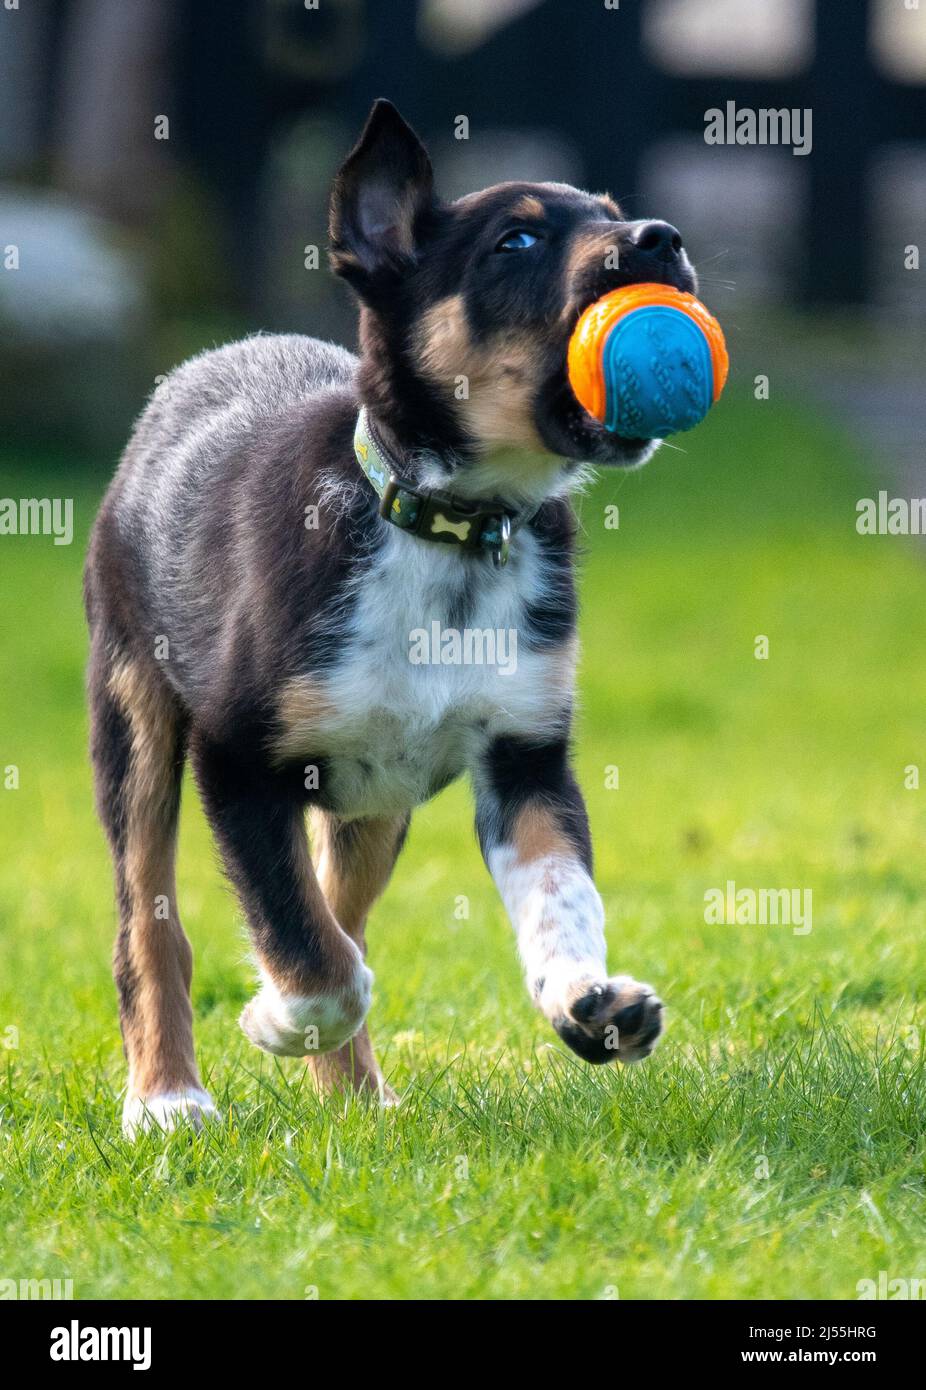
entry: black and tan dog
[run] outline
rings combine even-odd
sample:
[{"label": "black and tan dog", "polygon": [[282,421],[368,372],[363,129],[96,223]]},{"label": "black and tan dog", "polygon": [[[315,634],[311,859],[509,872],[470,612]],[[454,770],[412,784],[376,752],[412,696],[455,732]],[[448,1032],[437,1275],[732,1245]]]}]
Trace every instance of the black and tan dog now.
[{"label": "black and tan dog", "polygon": [[[174,866],[180,783],[188,755],[224,861],[249,922],[262,984],[240,1019],[247,1037],[272,1054],[308,1057],[319,1087],[368,1087],[388,1099],[365,1027],[373,977],[364,962],[364,923],[399,854],[413,808],[465,771],[473,778],[479,843],[515,928],[531,997],[562,1038],[590,1063],[644,1058],[660,1035],[662,1006],[649,987],[607,971],[602,905],[592,880],[588,822],[568,756],[575,659],[574,524],[568,497],[585,463],[635,466],[650,456],[654,442],[613,437],[579,406],[566,380],[566,344],[582,308],[621,283],[659,280],[690,291],[696,283],[676,230],[664,222],[627,222],[613,200],[557,184],[504,184],[447,204],[436,198],[427,152],[393,107],[380,100],[333,186],[330,261],[361,300],[361,357],[304,336],[260,336],[199,356],[171,374],[142,414],[96,523],[86,572],[93,752],[98,804],[113,850],[121,924],[114,959],[130,1078],[123,1121],[127,1132],[212,1111],[195,1063],[190,996],[192,953],[177,912]],[[517,661],[503,668],[475,658],[412,660],[410,636],[422,632],[517,634]]]}]

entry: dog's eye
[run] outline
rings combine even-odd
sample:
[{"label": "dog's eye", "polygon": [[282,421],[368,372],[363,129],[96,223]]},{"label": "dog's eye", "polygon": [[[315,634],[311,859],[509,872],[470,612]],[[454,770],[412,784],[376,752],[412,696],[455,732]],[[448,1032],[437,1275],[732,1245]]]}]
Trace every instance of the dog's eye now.
[{"label": "dog's eye", "polygon": [[529,248],[539,241],[540,237],[532,232],[521,229],[506,234],[495,247],[496,252],[511,252]]}]

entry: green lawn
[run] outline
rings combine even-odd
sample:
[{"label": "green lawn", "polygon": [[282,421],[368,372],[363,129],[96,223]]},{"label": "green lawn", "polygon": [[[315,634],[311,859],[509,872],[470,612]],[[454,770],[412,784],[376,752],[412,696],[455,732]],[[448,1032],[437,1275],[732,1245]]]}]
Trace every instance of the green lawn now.
[{"label": "green lawn", "polygon": [[[926,573],[912,541],[855,535],[855,499],[877,492],[841,439],[817,418],[729,394],[708,422],[637,475],[607,475],[580,503],[585,537],[583,659],[576,755],[595,834],[598,882],[608,910],[612,966],[653,983],[669,1006],[669,1032],[654,1058],[636,1069],[584,1068],[528,1005],[504,914],[474,844],[468,789],[455,786],[418,814],[396,876],[371,923],[374,1040],[404,1103],[396,1112],[315,1100],[297,1062],[278,1063],[249,1046],[235,1020],[251,989],[241,917],[221,878],[195,794],[187,795],[182,837],[181,912],[195,948],[197,1039],[204,1076],[227,1120],[221,1130],[125,1143],[118,1129],[123,1068],[109,958],[114,922],[108,861],[90,801],[82,694],[84,634],[78,594],[83,542],[100,489],[7,455],[0,493],[75,495],[79,535],[70,549],[41,538],[0,538],[4,672],[0,694],[0,768],[18,766],[20,787],[0,794],[0,1278],[71,1278],[80,1297],[407,1298],[854,1298],[859,1279],[926,1277],[924,1224],[926,792],[904,788],[904,767],[926,767]],[[814,928],[706,925],[703,894],[731,879],[740,887],[812,889]],[[620,505],[620,529],[604,528],[607,503]],[[458,894],[470,897],[469,920],[454,917]],[[756,636],[769,637],[769,659],[754,658]],[[620,789],[606,788],[606,767],[620,766]]]}]

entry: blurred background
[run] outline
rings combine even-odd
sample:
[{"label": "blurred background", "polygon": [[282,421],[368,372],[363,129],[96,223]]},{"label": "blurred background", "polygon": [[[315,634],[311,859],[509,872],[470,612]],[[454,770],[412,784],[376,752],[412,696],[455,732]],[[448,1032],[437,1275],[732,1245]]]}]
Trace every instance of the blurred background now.
[{"label": "blurred background", "polygon": [[[326,206],[329,181],[377,95],[392,98],[430,145],[443,192],[451,196],[508,177],[563,180],[616,194],[630,216],[660,216],[679,225],[701,274],[703,296],[725,323],[739,371],[785,371],[793,388],[822,399],[909,474],[926,419],[920,382],[926,308],[923,274],[905,264],[905,248],[919,244],[926,219],[926,8],[911,0],[402,0],[3,0],[0,14],[0,407],[5,437],[83,450],[108,471],[134,415],[161,374],[193,351],[256,329],[303,331],[353,343],[355,314],[345,291],[325,272]],[[740,107],[811,108],[813,153],[797,157],[787,148],[706,145],[703,113],[730,101]]]},{"label": "blurred background", "polygon": [[[925,496],[926,385],[926,0],[182,0],[0,0],[0,497],[73,500],[74,542],[0,532],[0,1240],[0,1272],[77,1276],[78,1297],[294,1297],[310,1284],[335,1297],[594,1297],[620,1274],[620,1297],[854,1297],[861,1276],[926,1269],[923,1228],[926,1049],[926,570],[922,538],[856,532],[858,498]],[[503,909],[472,837],[468,787],[458,782],[422,811],[370,931],[376,1049],[400,1092],[418,1085],[413,1105],[355,1130],[297,1100],[297,1064],[260,1062],[234,1023],[252,989],[238,920],[195,794],[184,797],[178,892],[197,957],[193,994],[202,1067],[224,1111],[235,1106],[234,1144],[125,1162],[117,1135],[123,1069],[108,957],[116,923],[107,846],[93,815],[82,682],[87,648],[80,578],[88,530],[135,416],[165,373],[193,352],[257,330],[298,330],[354,343],[355,308],[325,266],[328,185],[377,95],[391,97],[428,142],[447,196],[507,177],[568,180],[617,195],[630,217],[663,217],[679,226],[731,348],[731,379],[708,418],[639,471],[605,470],[577,503],[583,550],[576,768],[588,802],[614,964],[654,983],[671,1008],[670,1034],[649,1068],[570,1075],[568,1090],[544,1089],[549,1030],[527,1001]],[[706,923],[705,891],[730,883],[813,889],[813,933]],[[706,111],[809,108],[813,149],[704,143]],[[473,1180],[450,1177],[459,1154],[473,1154]]]}]

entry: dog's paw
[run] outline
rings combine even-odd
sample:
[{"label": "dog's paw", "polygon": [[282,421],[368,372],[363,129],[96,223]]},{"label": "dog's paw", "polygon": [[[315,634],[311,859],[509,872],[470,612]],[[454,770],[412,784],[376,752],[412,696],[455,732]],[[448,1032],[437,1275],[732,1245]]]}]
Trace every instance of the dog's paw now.
[{"label": "dog's paw", "polygon": [[267,978],[257,995],[247,1004],[240,1017],[239,1024],[245,1034],[256,1046],[275,1055],[299,1057],[336,1050],[348,1042],[361,1026],[369,1009],[373,975],[361,962],[353,986],[335,993],[308,996],[284,994]]},{"label": "dog's paw", "polygon": [[140,1134],[156,1129],[168,1132],[187,1124],[198,1132],[205,1122],[216,1119],[218,1113],[210,1095],[200,1088],[190,1088],[162,1094],[144,1097],[127,1095],[123,1106],[122,1125],[123,1132],[127,1139],[135,1139]]},{"label": "dog's paw", "polygon": [[663,1004],[649,985],[639,983],[628,976],[616,976],[601,981],[577,980],[564,992],[565,996],[550,1012],[548,1003],[545,1009],[560,1037],[585,1061],[596,1064],[618,1061],[629,1063],[641,1061],[652,1052],[663,1030]]}]

